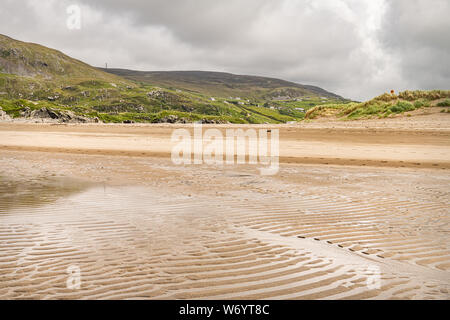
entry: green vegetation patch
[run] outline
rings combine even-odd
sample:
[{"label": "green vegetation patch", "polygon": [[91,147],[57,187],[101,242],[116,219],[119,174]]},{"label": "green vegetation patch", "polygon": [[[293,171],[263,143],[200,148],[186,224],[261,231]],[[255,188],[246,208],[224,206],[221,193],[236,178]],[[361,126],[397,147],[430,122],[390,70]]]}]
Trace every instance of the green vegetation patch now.
[{"label": "green vegetation patch", "polygon": [[[413,111],[420,108],[431,106],[433,101],[441,99],[450,96],[450,91],[438,90],[430,91],[407,91],[399,93],[398,95],[385,93],[369,101],[359,103],[337,104],[321,105],[310,109],[306,114],[306,119],[313,119],[319,117],[325,117],[329,116],[340,117],[343,119],[357,119],[377,117],[387,117],[392,114],[400,114],[406,112]],[[450,98],[436,104],[438,106],[450,106]]]},{"label": "green vegetation patch", "polygon": [[443,101],[438,103],[437,106],[442,107],[449,107],[450,105],[450,99],[447,99]]}]

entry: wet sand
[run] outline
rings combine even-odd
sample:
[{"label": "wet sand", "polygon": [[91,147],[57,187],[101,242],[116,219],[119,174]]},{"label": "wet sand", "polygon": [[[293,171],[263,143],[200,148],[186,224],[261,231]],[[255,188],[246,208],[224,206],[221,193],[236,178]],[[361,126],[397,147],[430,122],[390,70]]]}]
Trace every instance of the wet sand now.
[{"label": "wet sand", "polygon": [[[365,129],[365,123],[317,123],[292,126],[279,126],[282,161],[279,173],[274,176],[260,176],[253,166],[174,166],[168,157],[167,140],[173,127],[167,125],[145,126],[0,124],[0,298],[7,299],[372,299],[449,299],[450,281],[449,142],[450,126],[447,118],[427,119],[423,122],[407,119],[385,124],[376,121]],[[69,266],[80,268],[81,289],[67,288]]]}]

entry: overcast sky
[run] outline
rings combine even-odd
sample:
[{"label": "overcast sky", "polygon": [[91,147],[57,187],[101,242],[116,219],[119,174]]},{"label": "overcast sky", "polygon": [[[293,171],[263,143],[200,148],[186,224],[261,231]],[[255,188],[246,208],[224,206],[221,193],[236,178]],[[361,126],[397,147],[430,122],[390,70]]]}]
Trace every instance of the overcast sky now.
[{"label": "overcast sky", "polygon": [[[71,56],[95,66],[104,66],[142,70],[205,70],[268,76],[315,85],[349,98],[363,100],[393,89],[450,89],[450,0],[205,0],[79,0],[75,1],[57,0],[0,0],[0,33],[20,40],[39,43],[62,51]],[[66,12],[72,4],[80,8],[81,22],[80,29],[74,29],[74,11]]]}]

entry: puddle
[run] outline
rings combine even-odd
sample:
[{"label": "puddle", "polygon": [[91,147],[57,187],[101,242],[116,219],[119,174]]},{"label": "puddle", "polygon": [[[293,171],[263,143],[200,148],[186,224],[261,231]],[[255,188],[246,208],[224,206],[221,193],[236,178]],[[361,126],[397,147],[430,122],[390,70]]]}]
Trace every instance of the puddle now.
[{"label": "puddle", "polygon": [[69,178],[47,177],[37,177],[24,181],[25,180],[20,181],[14,180],[0,176],[0,214],[8,213],[12,210],[18,208],[34,208],[46,205],[54,202],[61,198],[76,194],[85,190],[91,186],[91,184],[84,181]]}]

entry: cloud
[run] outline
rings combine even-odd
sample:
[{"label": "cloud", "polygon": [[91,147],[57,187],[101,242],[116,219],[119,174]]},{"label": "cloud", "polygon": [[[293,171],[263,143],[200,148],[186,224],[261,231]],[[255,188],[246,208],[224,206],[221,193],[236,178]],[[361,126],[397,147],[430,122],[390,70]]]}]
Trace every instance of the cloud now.
[{"label": "cloud", "polygon": [[[446,18],[450,11],[447,0],[437,0],[431,5],[425,1],[349,0],[235,0],[221,1],[199,0],[144,1],[98,0],[61,1],[3,0],[0,12],[1,32],[21,40],[35,42],[55,48],[93,65],[102,66],[107,61],[109,66],[145,70],[212,70],[277,77],[306,84],[312,84],[354,99],[366,99],[390,89],[425,88],[445,87],[448,82],[449,42],[444,39],[449,26]],[[67,15],[66,8],[72,4],[79,4],[82,15],[82,30],[69,30],[66,26]]]},{"label": "cloud", "polygon": [[396,58],[399,64],[399,70],[403,81],[402,88],[430,89],[449,89],[450,77],[450,42],[448,38],[448,30],[450,30],[450,2],[446,0],[436,0],[431,2],[424,0],[399,0],[390,2],[388,13],[385,17],[380,35],[383,46],[387,52]]}]

